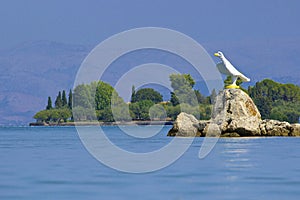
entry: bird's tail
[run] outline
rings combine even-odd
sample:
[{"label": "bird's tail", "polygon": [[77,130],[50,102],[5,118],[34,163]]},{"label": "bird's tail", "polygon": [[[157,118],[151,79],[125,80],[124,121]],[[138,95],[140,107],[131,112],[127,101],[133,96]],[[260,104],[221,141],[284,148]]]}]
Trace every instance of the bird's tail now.
[{"label": "bird's tail", "polygon": [[238,77],[244,82],[250,82],[250,78],[247,77],[242,74],[238,75]]}]

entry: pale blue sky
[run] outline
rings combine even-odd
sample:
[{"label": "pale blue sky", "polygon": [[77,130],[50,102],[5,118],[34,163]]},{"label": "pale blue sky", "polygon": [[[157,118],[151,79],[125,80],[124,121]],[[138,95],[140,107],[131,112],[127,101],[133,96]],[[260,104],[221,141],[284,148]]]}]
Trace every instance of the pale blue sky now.
[{"label": "pale blue sky", "polygon": [[169,28],[185,33],[200,42],[223,41],[254,40],[292,38],[298,38],[300,35],[300,28],[299,24],[300,14],[299,10],[300,6],[300,1],[296,0],[204,0],[177,1],[173,0],[97,0],[53,0],[49,1],[33,0],[0,0],[0,22],[1,26],[0,49],[4,49],[9,48],[24,42],[38,40],[48,40],[76,44],[88,44],[95,45],[113,34],[129,29],[137,27],[154,26]]},{"label": "pale blue sky", "polygon": [[[299,77],[300,31],[299,21],[300,17],[300,1],[296,0],[159,0],[6,0],[0,0],[0,69],[2,76],[0,76],[0,109],[2,113],[0,117],[0,124],[27,122],[32,120],[32,116],[36,111],[44,108],[47,96],[55,97],[57,91],[70,88],[73,84],[75,73],[84,55],[72,45],[66,45],[62,44],[51,46],[52,41],[69,44],[84,44],[87,51],[112,35],[129,29],[148,26],[169,28],[184,33],[203,45],[211,55],[217,50],[222,50],[235,65],[252,80],[251,84],[268,77],[281,82],[290,82],[300,85]],[[152,57],[139,57],[135,61],[139,63],[153,61]],[[169,63],[158,59],[159,63],[163,63],[174,67],[183,65],[179,62]],[[39,44],[48,53],[47,55],[39,54]],[[61,65],[67,67],[68,74],[64,74],[60,69]],[[59,49],[65,46],[70,47],[65,52],[62,48],[62,55]],[[22,104],[16,103],[24,101],[29,103]],[[45,40],[47,42],[31,42]],[[57,51],[53,55],[49,52]],[[109,75],[116,76],[115,72]],[[128,64],[135,64],[133,61]],[[218,58],[214,58],[217,63]]]}]

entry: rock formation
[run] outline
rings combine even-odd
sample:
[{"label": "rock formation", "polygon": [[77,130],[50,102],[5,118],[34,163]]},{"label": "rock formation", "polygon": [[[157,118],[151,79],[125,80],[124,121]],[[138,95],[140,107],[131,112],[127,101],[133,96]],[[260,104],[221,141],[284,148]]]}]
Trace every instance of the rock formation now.
[{"label": "rock formation", "polygon": [[211,122],[210,125],[211,127],[214,123],[220,127],[221,134],[237,133],[241,136],[251,136],[260,135],[260,129],[259,127],[261,119],[261,116],[256,106],[250,97],[246,93],[239,89],[225,89],[217,95],[213,109]]},{"label": "rock formation", "polygon": [[192,115],[183,112],[178,115],[176,120],[173,125],[172,129],[169,131],[168,136],[183,136],[188,137],[201,136],[201,132],[198,130],[199,126],[199,121]]},{"label": "rock formation", "polygon": [[194,116],[184,113],[179,114],[171,130],[169,131],[168,136],[217,136],[228,137],[273,136],[300,136],[300,124],[294,124],[292,125],[287,122],[282,122],[275,120],[262,120],[259,112],[256,106],[250,97],[244,92],[238,89],[225,89],[217,95],[213,108],[212,117],[209,121],[198,121]]}]

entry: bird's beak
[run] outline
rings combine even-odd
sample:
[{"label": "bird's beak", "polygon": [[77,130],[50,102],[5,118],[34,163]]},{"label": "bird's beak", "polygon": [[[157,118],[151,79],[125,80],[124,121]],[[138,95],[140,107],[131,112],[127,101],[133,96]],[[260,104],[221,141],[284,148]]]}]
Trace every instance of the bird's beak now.
[{"label": "bird's beak", "polygon": [[217,53],[215,53],[214,56],[219,57],[221,56]]}]

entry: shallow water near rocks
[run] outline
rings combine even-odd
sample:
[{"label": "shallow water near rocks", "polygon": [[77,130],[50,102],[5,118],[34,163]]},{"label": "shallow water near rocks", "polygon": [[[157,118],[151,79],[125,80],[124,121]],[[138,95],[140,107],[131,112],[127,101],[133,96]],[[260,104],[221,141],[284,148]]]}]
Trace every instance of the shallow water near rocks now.
[{"label": "shallow water near rocks", "polygon": [[[198,155],[203,138],[196,138],[186,153],[177,161],[164,169],[154,172],[142,174],[132,174],[120,172],[105,166],[90,155],[82,144],[74,127],[2,127],[0,131],[0,199],[229,199],[300,199],[300,138],[283,138],[279,137],[265,138],[221,138],[208,156],[199,160]],[[149,152],[160,148],[169,143],[174,138],[166,137],[167,133],[171,126],[166,126],[156,135],[146,139],[136,138],[123,134],[118,127],[108,126],[103,128],[112,142],[129,151],[136,152]],[[127,128],[143,133],[158,127],[140,127],[132,126]]]}]

